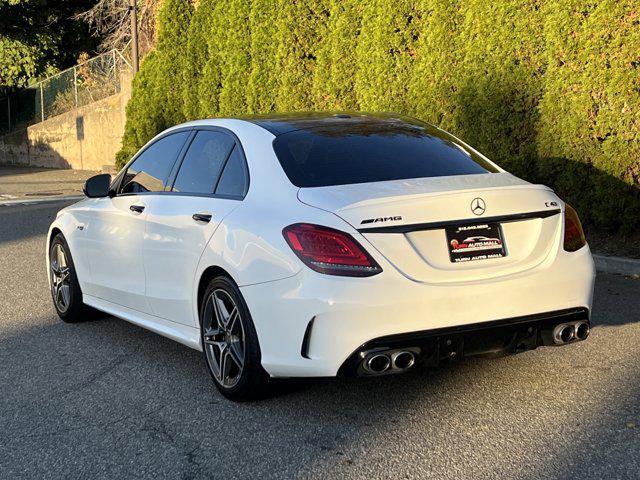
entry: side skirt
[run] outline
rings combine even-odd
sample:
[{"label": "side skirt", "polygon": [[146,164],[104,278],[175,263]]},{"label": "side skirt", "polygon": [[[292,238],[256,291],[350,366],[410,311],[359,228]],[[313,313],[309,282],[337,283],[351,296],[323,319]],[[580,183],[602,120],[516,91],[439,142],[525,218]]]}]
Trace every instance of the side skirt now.
[{"label": "side skirt", "polygon": [[199,351],[203,351],[200,344],[200,334],[199,329],[167,320],[162,318],[134,310],[87,294],[83,294],[83,302],[89,306],[166,337]]}]

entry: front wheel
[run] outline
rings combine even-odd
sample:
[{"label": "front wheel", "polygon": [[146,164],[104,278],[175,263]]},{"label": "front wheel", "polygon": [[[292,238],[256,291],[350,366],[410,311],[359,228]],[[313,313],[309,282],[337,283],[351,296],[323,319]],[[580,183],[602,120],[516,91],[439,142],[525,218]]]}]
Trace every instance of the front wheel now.
[{"label": "front wheel", "polygon": [[52,299],[58,316],[65,322],[70,323],[74,323],[83,320],[84,307],[81,290],[78,281],[69,248],[61,233],[55,236],[50,245],[49,256],[49,275]]},{"label": "front wheel", "polygon": [[211,280],[203,296],[200,314],[202,342],[206,366],[220,392],[226,397],[235,401],[245,401],[260,398],[266,394],[269,381],[268,375],[261,366],[260,350],[257,335],[250,314],[239,289],[232,280],[224,275]]}]

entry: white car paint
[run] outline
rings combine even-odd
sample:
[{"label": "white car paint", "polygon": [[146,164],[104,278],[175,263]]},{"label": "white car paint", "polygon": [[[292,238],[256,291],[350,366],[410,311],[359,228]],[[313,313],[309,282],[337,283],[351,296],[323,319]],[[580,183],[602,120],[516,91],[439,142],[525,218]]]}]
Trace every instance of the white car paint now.
[{"label": "white car paint", "polygon": [[[332,376],[360,345],[379,336],[495,320],[576,307],[591,309],[594,268],[588,245],[573,253],[562,250],[563,214],[501,224],[508,256],[475,262],[450,263],[443,228],[402,234],[360,233],[362,219],[402,217],[384,222],[384,226],[483,218],[560,208],[564,212],[564,203],[547,187],[530,184],[500,169],[498,173],[406,180],[315,188],[297,188],[288,180],[273,150],[273,134],[250,121],[217,119],[187,123],[173,128],[216,126],[233,131],[244,149],[251,182],[245,200],[155,194],[85,199],[60,211],[48,231],[62,231],[72,252],[84,303],[200,350],[197,288],[204,272],[213,266],[225,270],[239,286],[250,310],[260,342],[263,366],[271,376]],[[322,225],[350,233],[383,268],[380,274],[364,278],[340,277],[313,272],[298,259],[283,237],[282,228],[298,222]],[[470,211],[470,202],[479,196],[486,201],[486,212],[479,218]],[[315,320],[306,359],[301,354],[301,344],[311,318]],[[190,218],[196,212],[212,214],[212,222],[202,225]],[[131,213],[129,206],[145,204],[144,213]]]}]

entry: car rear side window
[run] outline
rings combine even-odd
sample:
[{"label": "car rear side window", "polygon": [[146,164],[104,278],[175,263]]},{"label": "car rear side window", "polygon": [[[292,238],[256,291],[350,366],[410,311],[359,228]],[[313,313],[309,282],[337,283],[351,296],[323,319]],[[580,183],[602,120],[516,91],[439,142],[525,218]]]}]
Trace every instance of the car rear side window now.
[{"label": "car rear side window", "polygon": [[430,125],[418,125],[401,122],[364,122],[341,125],[331,125],[289,132],[278,136],[274,141],[274,149],[282,167],[292,183],[299,187],[315,187],[418,178],[489,173],[498,171],[495,167],[480,156],[461,145],[454,137]]},{"label": "car rear side window", "polygon": [[185,193],[212,194],[221,172],[235,144],[234,138],[224,132],[203,130],[199,131],[189,147],[178,173],[173,187],[173,191]]},{"label": "car rear side window", "polygon": [[238,197],[243,197],[246,193],[248,185],[248,178],[245,166],[239,147],[236,145],[228,160],[216,189],[215,193],[218,195]]},{"label": "car rear side window", "polygon": [[131,193],[156,192],[165,190],[169,175],[177,157],[190,133],[187,131],[183,131],[165,136],[158,140],[143,151],[133,162],[128,168],[124,176],[120,193]]}]

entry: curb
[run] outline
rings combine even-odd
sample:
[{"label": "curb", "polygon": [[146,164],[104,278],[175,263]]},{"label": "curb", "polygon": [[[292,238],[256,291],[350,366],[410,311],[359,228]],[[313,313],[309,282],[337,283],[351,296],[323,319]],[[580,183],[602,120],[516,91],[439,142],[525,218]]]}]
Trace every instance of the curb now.
[{"label": "curb", "polygon": [[22,199],[8,200],[0,201],[0,206],[21,205],[30,205],[34,204],[56,202],[63,201],[67,201],[80,200],[84,198],[84,195],[75,195],[71,196],[51,197],[28,199]]},{"label": "curb", "polygon": [[622,257],[608,256],[594,254],[593,257],[597,271],[605,273],[609,273],[625,275],[640,275],[640,260]]}]

